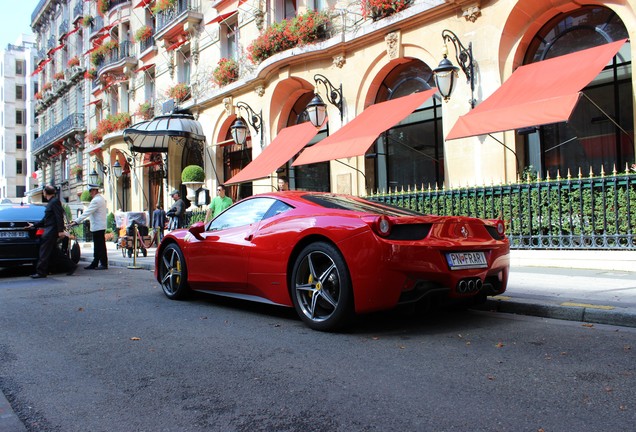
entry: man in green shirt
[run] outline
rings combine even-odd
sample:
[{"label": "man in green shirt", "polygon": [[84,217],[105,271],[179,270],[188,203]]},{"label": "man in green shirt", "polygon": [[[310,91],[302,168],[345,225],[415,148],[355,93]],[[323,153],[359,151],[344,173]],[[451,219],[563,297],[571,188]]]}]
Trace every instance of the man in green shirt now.
[{"label": "man in green shirt", "polygon": [[214,218],[224,210],[232,205],[233,201],[230,197],[226,196],[225,191],[225,187],[222,183],[217,186],[217,196],[212,200],[206,213],[205,222],[207,222]]}]

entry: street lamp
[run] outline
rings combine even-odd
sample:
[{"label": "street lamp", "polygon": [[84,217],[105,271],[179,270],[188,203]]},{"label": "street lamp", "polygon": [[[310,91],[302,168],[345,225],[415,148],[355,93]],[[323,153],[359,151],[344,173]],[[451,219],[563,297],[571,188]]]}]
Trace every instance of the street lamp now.
[{"label": "street lamp", "polygon": [[[443,58],[438,67],[433,70],[435,82],[439,92],[445,101],[449,100],[455,88],[456,80],[458,77],[458,72],[460,66],[470,84],[471,92],[471,98],[469,101],[471,108],[475,108],[474,89],[474,65],[471,41],[466,48],[452,31],[446,29],[442,31],[442,36],[444,43],[444,47]],[[455,66],[447,57],[448,53],[447,42],[451,42],[455,49],[456,57],[459,67]]]},{"label": "street lamp", "polygon": [[240,110],[243,109],[247,115],[247,122],[254,128],[257,133],[261,132],[261,145],[262,143],[262,113],[256,113],[247,103],[241,102],[236,103],[237,113],[237,119],[231,127],[231,135],[234,142],[241,146],[245,144],[249,130],[248,127],[240,115]]},{"label": "street lamp", "polygon": [[[313,77],[317,87],[319,83],[324,85],[327,92],[327,100],[332,104],[337,107],[340,113],[341,122],[343,119],[343,103],[342,84],[337,88],[324,76],[320,74],[317,74]],[[322,126],[326,118],[326,105],[316,89],[313,99],[309,103],[306,108],[307,113],[310,121],[314,126],[318,128]]]},{"label": "street lamp", "polygon": [[99,166],[100,173],[107,174],[109,171],[108,167],[104,165],[99,160],[95,159],[94,158],[94,162],[93,169],[89,175],[89,183],[92,184],[98,184],[98,183],[100,176],[96,169],[96,165]]}]

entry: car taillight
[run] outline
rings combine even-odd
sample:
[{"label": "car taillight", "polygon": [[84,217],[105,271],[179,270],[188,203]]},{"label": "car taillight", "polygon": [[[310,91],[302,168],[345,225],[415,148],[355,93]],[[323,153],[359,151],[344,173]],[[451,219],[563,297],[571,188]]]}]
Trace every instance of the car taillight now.
[{"label": "car taillight", "polygon": [[390,234],[392,226],[392,222],[387,216],[383,215],[376,220],[374,225],[376,233],[382,237],[386,237]]},{"label": "car taillight", "polygon": [[42,228],[38,228],[36,231],[35,236],[37,237],[41,237],[44,233],[44,229]]},{"label": "car taillight", "polygon": [[503,237],[504,237],[505,231],[505,225],[503,221],[502,220],[498,220],[496,224],[497,231],[500,236]]}]

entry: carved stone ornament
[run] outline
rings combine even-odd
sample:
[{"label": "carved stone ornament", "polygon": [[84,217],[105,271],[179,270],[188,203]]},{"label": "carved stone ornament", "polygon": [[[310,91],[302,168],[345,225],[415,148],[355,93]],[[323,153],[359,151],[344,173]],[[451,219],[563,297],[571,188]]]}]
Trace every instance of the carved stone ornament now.
[{"label": "carved stone ornament", "polygon": [[338,68],[342,68],[346,62],[346,58],[344,54],[340,54],[342,55],[337,55],[333,57],[333,62],[332,60],[333,65],[337,67]]},{"label": "carved stone ornament", "polygon": [[233,113],[233,104],[232,97],[227,97],[223,99],[223,103],[225,111],[227,116],[231,116]]},{"label": "carved stone ornament", "polygon": [[174,56],[174,52],[171,53],[170,52],[168,58],[169,56],[168,68],[171,79],[174,79],[175,69],[175,63]]},{"label": "carved stone ornament", "polygon": [[263,85],[259,85],[255,87],[255,92],[259,97],[263,97],[263,96],[265,93],[265,89]]},{"label": "carved stone ornament", "polygon": [[462,16],[463,15],[466,20],[474,23],[479,16],[481,16],[481,10],[479,6],[474,5],[464,9]]},{"label": "carved stone ornament", "polygon": [[399,33],[395,32],[391,32],[385,36],[386,50],[388,55],[390,59],[396,59],[400,57],[400,37]]}]

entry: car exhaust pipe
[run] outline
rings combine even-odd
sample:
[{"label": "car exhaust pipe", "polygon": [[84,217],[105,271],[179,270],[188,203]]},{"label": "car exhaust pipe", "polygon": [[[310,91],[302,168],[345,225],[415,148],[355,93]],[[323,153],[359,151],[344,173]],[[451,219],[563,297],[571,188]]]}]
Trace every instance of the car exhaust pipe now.
[{"label": "car exhaust pipe", "polygon": [[478,278],[475,283],[475,287],[477,291],[481,291],[481,290],[483,286],[482,280]]},{"label": "car exhaust pipe", "polygon": [[466,280],[461,280],[458,284],[457,288],[459,293],[465,293],[467,288],[467,284]]}]

